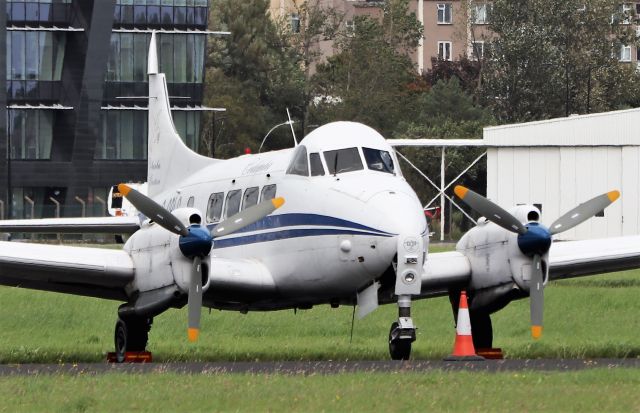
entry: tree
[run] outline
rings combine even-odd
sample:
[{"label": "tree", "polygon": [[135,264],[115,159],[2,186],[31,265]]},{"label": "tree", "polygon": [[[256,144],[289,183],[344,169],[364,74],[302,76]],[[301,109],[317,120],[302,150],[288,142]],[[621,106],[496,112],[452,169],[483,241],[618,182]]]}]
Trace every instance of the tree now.
[{"label": "tree", "polygon": [[[256,151],[264,135],[273,126],[286,120],[286,108],[291,108],[299,115],[303,102],[302,92],[305,78],[286,36],[274,23],[268,13],[268,2],[264,0],[254,0],[243,2],[220,0],[212,10],[210,24],[218,30],[229,30],[231,35],[211,39],[208,48],[205,94],[205,103],[210,106],[226,108],[223,125],[210,118],[205,123],[206,130],[204,135],[209,137],[210,141],[203,144],[212,148],[210,155],[221,156],[238,155],[246,146]],[[281,127],[270,136],[270,143],[291,144],[290,130]]]},{"label": "tree", "polygon": [[507,122],[526,121],[619,108],[637,100],[635,83],[638,77],[631,68],[618,63],[621,45],[633,43],[635,38],[630,25],[618,23],[631,17],[620,15],[619,4],[606,0],[532,0],[524,2],[512,0],[496,0],[493,4],[490,28],[496,36],[492,44],[491,57],[485,61],[482,95],[486,104],[492,108],[499,119]]},{"label": "tree", "polygon": [[310,109],[311,121],[320,124],[334,120],[350,120],[363,122],[389,136],[397,124],[414,106],[414,95],[411,86],[418,76],[410,56],[415,49],[422,34],[422,28],[414,13],[409,13],[408,0],[386,0],[382,5],[379,18],[363,16],[357,16],[354,20],[353,32],[336,41],[337,53],[318,66],[317,72],[313,79],[315,100]]}]

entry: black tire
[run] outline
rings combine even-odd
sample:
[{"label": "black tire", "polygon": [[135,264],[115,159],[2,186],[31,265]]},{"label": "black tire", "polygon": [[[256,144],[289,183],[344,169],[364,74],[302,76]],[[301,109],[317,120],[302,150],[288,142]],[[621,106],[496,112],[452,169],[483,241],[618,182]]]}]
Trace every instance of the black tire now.
[{"label": "black tire", "polygon": [[394,331],[398,329],[398,322],[393,322],[390,329],[389,336],[389,349],[390,355],[392,360],[409,360],[411,352],[411,347],[412,341],[409,339],[401,339],[397,337],[394,337]]},{"label": "black tire", "polygon": [[115,327],[114,342],[117,362],[121,363],[125,361],[125,353],[128,351],[140,352],[145,351],[148,340],[148,333],[152,323],[152,319],[136,319],[128,319],[124,320],[119,318]]},{"label": "black tire", "polygon": [[114,339],[116,358],[117,363],[121,363],[125,361],[125,354],[127,350],[128,339],[127,328],[126,324],[123,320],[119,319],[116,323],[115,330]]}]

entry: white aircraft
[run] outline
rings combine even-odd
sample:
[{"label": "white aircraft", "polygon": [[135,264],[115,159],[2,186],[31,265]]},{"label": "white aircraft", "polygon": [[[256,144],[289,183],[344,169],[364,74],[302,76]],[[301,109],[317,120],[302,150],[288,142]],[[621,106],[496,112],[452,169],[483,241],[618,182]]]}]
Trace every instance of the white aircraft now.
[{"label": "white aircraft", "polygon": [[0,284],[110,299],[121,301],[115,332],[115,347],[119,362],[124,360],[125,352],[145,350],[153,317],[167,310],[188,305],[188,338],[197,340],[202,306],[240,312],[306,308],[321,304],[358,306],[362,317],[381,304],[398,303],[398,319],[391,324],[389,343],[391,359],[408,359],[416,334],[410,309],[413,300],[450,294],[454,300],[464,288],[469,294],[472,325],[476,347],[491,347],[493,335],[490,315],[515,299],[531,296],[532,334],[539,337],[542,326],[543,286],[551,280],[640,267],[640,236],[552,244],[552,235],[582,223],[619,197],[614,190],[582,204],[553,223],[549,229],[540,224],[540,212],[532,205],[520,206],[508,212],[464,187],[456,187],[456,194],[485,217],[458,242],[457,251],[427,254],[428,228],[420,200],[402,176],[395,153],[382,136],[365,125],[349,122],[330,123],[311,132],[295,148],[222,160],[206,158],[189,150],[177,135],[171,117],[164,74],[158,72],[155,35],[152,35],[149,57],[149,111],[148,196],[122,184],[118,189],[141,214],[137,216],[0,221],[0,232],[102,232],[131,235],[121,251],[0,241]]}]

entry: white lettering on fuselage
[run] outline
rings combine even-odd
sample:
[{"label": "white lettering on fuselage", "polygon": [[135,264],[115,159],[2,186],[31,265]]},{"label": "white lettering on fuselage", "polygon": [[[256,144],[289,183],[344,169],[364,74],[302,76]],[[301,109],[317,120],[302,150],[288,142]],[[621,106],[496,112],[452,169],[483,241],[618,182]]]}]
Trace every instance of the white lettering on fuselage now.
[{"label": "white lettering on fuselage", "polygon": [[267,171],[273,164],[273,162],[269,161],[270,162],[261,163],[259,162],[255,164],[251,164],[247,166],[242,170],[242,174],[243,176],[256,174],[262,172]]}]

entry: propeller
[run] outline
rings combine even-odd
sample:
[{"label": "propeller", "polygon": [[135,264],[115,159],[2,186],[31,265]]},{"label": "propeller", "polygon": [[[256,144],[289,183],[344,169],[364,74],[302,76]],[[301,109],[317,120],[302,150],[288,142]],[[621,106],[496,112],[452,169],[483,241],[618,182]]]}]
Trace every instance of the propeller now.
[{"label": "propeller", "polygon": [[543,327],[544,285],[544,269],[541,257],[549,251],[552,241],[552,236],[570,229],[585,221],[604,209],[620,197],[620,192],[614,190],[598,196],[579,205],[563,215],[552,223],[549,229],[536,222],[531,222],[524,226],[520,221],[511,214],[486,198],[469,189],[462,186],[457,186],[453,189],[456,195],[472,208],[483,215],[486,219],[511,232],[518,234],[518,248],[526,255],[533,258],[533,267],[530,282],[530,304],[531,332],[534,339],[541,337]]},{"label": "propeller", "polygon": [[118,184],[118,191],[132,203],[139,211],[165,229],[180,236],[179,243],[180,250],[185,257],[193,260],[190,276],[188,299],[188,337],[191,342],[196,341],[199,335],[202,301],[202,259],[209,255],[215,238],[231,234],[265,217],[284,204],[284,198],[280,197],[265,201],[245,209],[221,222],[209,232],[207,228],[201,225],[201,219],[199,215],[195,214],[190,217],[190,227],[185,227],[180,220],[169,211],[147,196],[124,184]]}]

